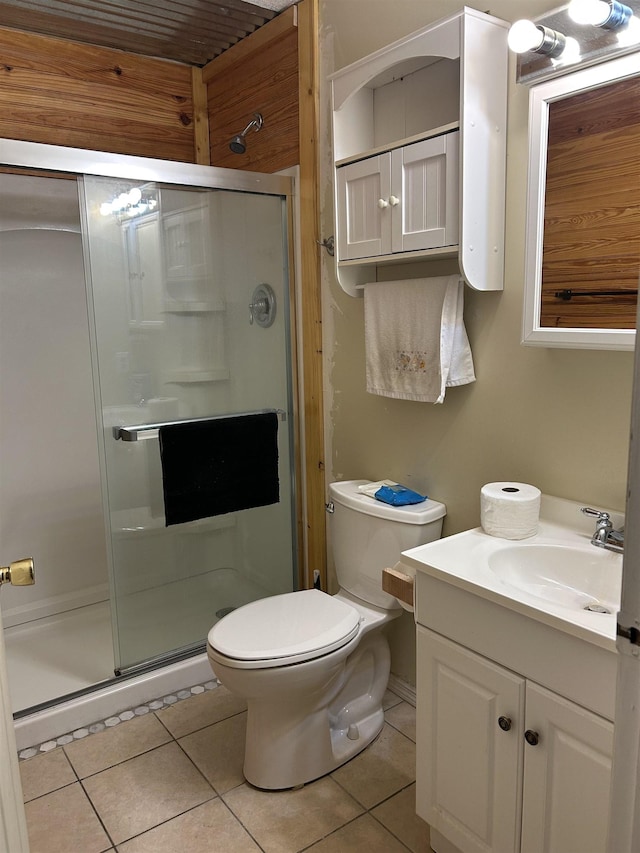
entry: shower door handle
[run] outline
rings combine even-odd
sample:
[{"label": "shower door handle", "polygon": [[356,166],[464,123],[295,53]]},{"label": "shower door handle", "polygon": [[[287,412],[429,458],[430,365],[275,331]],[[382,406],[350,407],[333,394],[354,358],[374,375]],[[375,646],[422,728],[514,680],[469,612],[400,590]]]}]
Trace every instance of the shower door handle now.
[{"label": "shower door handle", "polygon": [[23,586],[35,584],[34,566],[34,562],[32,558],[25,558],[20,560],[12,562],[9,566],[4,567],[0,567],[0,586],[6,583],[9,583],[15,586]]}]

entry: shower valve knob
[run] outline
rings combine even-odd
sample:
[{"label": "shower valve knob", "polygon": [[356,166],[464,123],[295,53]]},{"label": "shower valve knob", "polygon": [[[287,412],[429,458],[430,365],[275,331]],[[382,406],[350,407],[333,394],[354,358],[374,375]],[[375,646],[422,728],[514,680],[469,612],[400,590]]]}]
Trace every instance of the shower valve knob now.
[{"label": "shower valve knob", "polygon": [[34,563],[32,558],[26,558],[11,563],[8,567],[0,567],[0,584],[9,583],[15,586],[23,586],[35,584],[34,569]]}]

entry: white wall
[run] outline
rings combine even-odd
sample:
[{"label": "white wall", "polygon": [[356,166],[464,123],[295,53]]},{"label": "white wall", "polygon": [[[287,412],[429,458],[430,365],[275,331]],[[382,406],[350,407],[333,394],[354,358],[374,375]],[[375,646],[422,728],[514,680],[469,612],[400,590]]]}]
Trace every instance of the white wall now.
[{"label": "white wall", "polygon": [[[0,536],[3,564],[27,556],[34,556],[37,582],[33,587],[3,589],[4,627],[74,606],[107,596],[107,575],[84,278],[75,181],[1,175],[0,188],[3,198],[0,237]],[[47,230],[43,223],[53,223],[62,230]]]},{"label": "white wall", "polygon": [[[543,492],[591,504],[624,508],[625,498],[633,357],[631,353],[528,348],[520,345],[523,287],[527,151],[527,88],[515,84],[515,59],[510,58],[509,91],[505,284],[504,293],[475,293],[466,288],[465,319],[475,362],[477,381],[471,385],[448,390],[443,406],[392,400],[365,393],[363,300],[347,297],[337,283],[328,257],[324,256],[323,308],[328,479],[391,477],[446,503],[445,536],[479,524],[479,491],[484,482],[515,479],[537,485]],[[429,23],[458,10],[462,4],[453,0],[418,2],[410,0],[321,0],[322,55],[325,75]],[[392,630],[392,671],[412,683],[415,677],[415,640],[412,619],[407,614],[395,623]],[[330,176],[329,90],[325,80],[322,93],[323,114],[322,153],[322,236],[334,233]],[[541,14],[558,4],[536,0],[495,0],[488,11],[506,21]],[[402,277],[420,273],[420,265],[402,268]],[[472,2],[470,6],[487,11],[487,4]]]}]

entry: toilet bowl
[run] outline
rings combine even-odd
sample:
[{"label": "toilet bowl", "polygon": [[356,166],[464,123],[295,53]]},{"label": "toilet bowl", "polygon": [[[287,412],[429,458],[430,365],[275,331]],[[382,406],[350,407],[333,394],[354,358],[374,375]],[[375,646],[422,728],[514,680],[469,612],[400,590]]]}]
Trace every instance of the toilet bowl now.
[{"label": "toilet bowl", "polygon": [[384,627],[402,613],[399,603],[381,590],[382,568],[395,563],[403,550],[439,537],[446,508],[431,499],[412,507],[393,508],[359,492],[357,487],[369,481],[360,480],[331,484],[329,509],[334,556],[340,591],[333,596],[314,589],[278,595],[247,604],[222,618],[208,634],[207,652],[214,673],[231,692],[246,699],[248,708],[244,776],[255,787],[274,790],[296,787],[331,772],[365,748],[380,733],[384,720],[382,701],[389,679],[390,655]]}]

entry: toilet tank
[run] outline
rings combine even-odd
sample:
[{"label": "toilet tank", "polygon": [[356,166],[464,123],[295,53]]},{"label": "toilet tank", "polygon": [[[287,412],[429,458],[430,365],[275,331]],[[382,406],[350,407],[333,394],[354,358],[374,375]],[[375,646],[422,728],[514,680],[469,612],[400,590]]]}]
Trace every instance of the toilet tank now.
[{"label": "toilet tank", "polygon": [[393,507],[358,491],[358,487],[372,481],[364,480],[334,482],[329,485],[331,543],[338,581],[341,588],[366,602],[388,609],[400,608],[397,600],[382,590],[382,569],[395,566],[403,551],[440,538],[446,509],[444,504],[428,499],[421,503],[403,507]]}]

